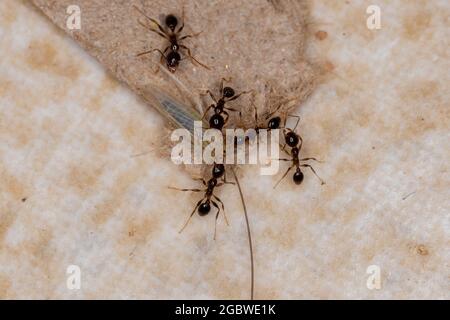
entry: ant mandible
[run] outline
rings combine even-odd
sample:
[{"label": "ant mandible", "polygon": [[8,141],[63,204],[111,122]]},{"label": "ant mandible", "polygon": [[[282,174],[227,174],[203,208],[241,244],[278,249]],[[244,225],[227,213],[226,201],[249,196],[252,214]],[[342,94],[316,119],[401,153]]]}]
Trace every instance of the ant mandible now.
[{"label": "ant mandible", "polygon": [[[217,222],[218,216],[221,211],[217,202],[219,202],[221,206],[226,224],[229,225],[227,217],[226,217],[224,205],[220,198],[217,197],[214,193],[215,188],[221,186],[225,184],[234,184],[231,182],[227,182],[225,176],[225,166],[222,164],[214,164],[212,171],[212,176],[207,182],[203,179],[194,179],[201,181],[206,188],[204,189],[181,189],[170,187],[168,188],[180,191],[205,192],[204,197],[198,201],[194,209],[191,213],[188,218],[179,232],[180,233],[184,230],[190,221],[196,210],[200,216],[204,216],[208,214],[211,210],[211,203],[217,210],[215,218],[214,239],[216,238]],[[218,181],[222,178],[222,182]]]},{"label": "ant mandible", "polygon": [[180,34],[184,28],[184,8],[182,15],[182,21],[180,27],[176,30],[178,24],[178,20],[176,16],[172,14],[167,15],[165,18],[165,24],[166,28],[164,28],[154,19],[149,16],[136,6],[133,7],[146,18],[155,24],[158,28],[158,30],[150,27],[139,21],[140,24],[151,31],[168,40],[169,44],[164,50],[154,49],[143,52],[137,55],[139,57],[156,51],[160,53],[161,57],[161,64],[165,60],[168,70],[172,72],[176,71],[182,58],[180,54],[180,49],[184,49],[186,51],[189,58],[201,66],[209,70],[211,68],[200,62],[191,54],[191,50],[186,46],[180,43],[182,41],[186,39],[198,36],[201,32],[196,34],[180,36]]},{"label": "ant mandible", "polygon": [[[299,122],[299,116],[297,122],[294,129],[284,128],[283,132],[285,140],[285,144],[282,148],[292,159],[280,159],[278,160],[292,162],[292,164],[285,173],[282,177],[276,184],[273,188],[276,188],[280,182],[284,179],[291,169],[295,167],[296,170],[292,178],[295,184],[300,185],[304,179],[304,175],[302,171],[301,172],[301,167],[309,168],[320,181],[323,186],[325,183],[317,174],[314,169],[311,165],[303,162],[311,160],[315,161],[320,162],[320,161],[312,157],[299,159],[299,155],[302,147],[303,141],[301,136],[295,132],[295,130]],[[289,153],[285,148],[286,144],[291,148]]]},{"label": "ant mandible", "polygon": [[229,115],[227,111],[239,112],[239,110],[229,107],[225,106],[225,104],[238,98],[242,95],[249,93],[253,91],[244,91],[238,94],[236,94],[234,89],[228,86],[224,87],[223,84],[228,79],[222,78],[220,85],[220,91],[221,97],[217,100],[213,93],[209,90],[206,91],[214,102],[216,104],[211,104],[205,111],[202,119],[204,119],[210,109],[214,109],[214,113],[209,120],[210,127],[216,129],[221,130],[227,122],[229,118]]}]

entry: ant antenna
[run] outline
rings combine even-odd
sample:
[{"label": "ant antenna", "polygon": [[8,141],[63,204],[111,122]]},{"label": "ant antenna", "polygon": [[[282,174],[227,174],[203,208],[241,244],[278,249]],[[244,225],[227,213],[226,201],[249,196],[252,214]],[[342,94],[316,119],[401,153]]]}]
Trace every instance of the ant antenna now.
[{"label": "ant antenna", "polygon": [[243,206],[244,214],[246,222],[248,238],[249,242],[250,259],[251,267],[251,286],[250,295],[252,301],[254,298],[254,260],[253,249],[251,233],[250,227],[246,205],[244,199],[243,193],[238,179],[234,169],[235,168],[231,167],[232,172],[238,188],[241,200]]}]

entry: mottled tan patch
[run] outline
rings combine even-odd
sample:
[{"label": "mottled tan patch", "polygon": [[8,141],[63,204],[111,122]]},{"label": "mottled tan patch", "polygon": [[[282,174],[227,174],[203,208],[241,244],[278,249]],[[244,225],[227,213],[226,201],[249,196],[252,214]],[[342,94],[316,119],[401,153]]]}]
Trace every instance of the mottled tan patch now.
[{"label": "mottled tan patch", "polygon": [[428,11],[418,10],[420,12],[417,12],[412,15],[405,15],[403,19],[403,36],[410,40],[416,40],[421,37],[426,29],[430,27],[431,20],[432,16]]},{"label": "mottled tan patch", "polygon": [[2,170],[0,176],[1,181],[4,188],[2,191],[9,193],[12,197],[14,199],[20,200],[21,199],[26,195],[25,188],[24,184],[15,176],[9,173],[8,173],[4,170]]},{"label": "mottled tan patch", "polygon": [[74,60],[68,52],[60,52],[47,38],[42,40],[33,40],[29,46],[25,53],[25,62],[33,69],[38,71],[47,72],[72,80],[78,79],[80,75],[80,66],[76,64],[76,60]]},{"label": "mottled tan patch", "polygon": [[17,18],[17,13],[16,6],[12,3],[8,1],[3,1],[0,5],[0,22],[1,20],[3,26],[10,26]]},{"label": "mottled tan patch", "polygon": [[11,81],[1,78],[0,79],[0,96],[7,95],[5,94],[9,92],[13,89],[13,85]]},{"label": "mottled tan patch", "polygon": [[412,102],[416,102],[419,100],[425,101],[428,98],[437,94],[439,85],[436,81],[424,79],[418,79],[411,82],[407,83],[401,88],[399,93],[402,100],[408,103]]},{"label": "mottled tan patch", "polygon": [[128,189],[132,184],[136,183],[139,178],[144,174],[144,164],[137,162],[139,165],[121,174],[116,178],[112,188],[106,191],[108,195],[104,201],[96,206],[94,212],[88,215],[90,219],[95,225],[99,226],[103,225],[121,206],[126,199],[124,195]]},{"label": "mottled tan patch", "polygon": [[8,293],[12,285],[12,283],[6,275],[0,275],[0,299],[4,299],[8,298]]},{"label": "mottled tan patch", "polygon": [[101,108],[103,104],[104,98],[113,93],[119,86],[119,84],[117,80],[112,77],[108,72],[103,79],[98,90],[96,91],[94,96],[92,98],[86,105],[87,108],[92,111],[97,111]]},{"label": "mottled tan patch", "polygon": [[91,146],[94,151],[98,154],[104,154],[109,150],[110,146],[110,138],[107,136],[103,134],[92,134],[91,142]]},{"label": "mottled tan patch", "polygon": [[80,194],[86,196],[89,192],[89,190],[94,190],[99,179],[103,173],[103,167],[98,165],[88,166],[80,164],[82,165],[74,165],[69,169],[68,178],[67,182],[69,187],[73,188]]},{"label": "mottled tan patch", "polygon": [[9,229],[17,219],[17,213],[7,209],[2,209],[0,213],[0,245],[1,245],[3,241],[5,236]]},{"label": "mottled tan patch", "polygon": [[131,216],[127,216],[126,222],[124,225],[124,229],[122,233],[118,235],[117,252],[122,255],[128,256],[130,258],[134,257],[140,246],[144,245],[148,239],[152,237],[155,231],[157,231],[161,221],[155,214],[151,214],[143,218],[132,218],[136,215]]}]

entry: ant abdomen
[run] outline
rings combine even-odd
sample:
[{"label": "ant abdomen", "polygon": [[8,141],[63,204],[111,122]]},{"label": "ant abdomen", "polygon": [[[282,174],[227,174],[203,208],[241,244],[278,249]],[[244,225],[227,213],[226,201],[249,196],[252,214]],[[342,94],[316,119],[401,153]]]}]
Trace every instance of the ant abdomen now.
[{"label": "ant abdomen", "polygon": [[204,216],[208,214],[210,212],[211,208],[209,202],[203,202],[198,208],[198,213],[200,216]]},{"label": "ant abdomen", "polygon": [[225,121],[222,115],[220,114],[214,114],[209,120],[209,124],[210,128],[216,129],[218,130],[222,130],[223,126],[225,125]]},{"label": "ant abdomen", "polygon": [[300,169],[299,169],[294,173],[293,178],[293,180],[296,185],[300,185],[302,182],[304,178],[304,176]]},{"label": "ant abdomen", "polygon": [[167,66],[171,72],[175,72],[179,64],[179,62],[181,59],[181,57],[179,53],[175,51],[171,51],[167,56]]}]

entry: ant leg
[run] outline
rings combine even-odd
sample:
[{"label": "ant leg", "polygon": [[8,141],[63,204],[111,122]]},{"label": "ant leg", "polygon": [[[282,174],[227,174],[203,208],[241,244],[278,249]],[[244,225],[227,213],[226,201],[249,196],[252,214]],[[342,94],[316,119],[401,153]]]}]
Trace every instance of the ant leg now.
[{"label": "ant leg", "polygon": [[291,153],[287,150],[286,149],[286,144],[284,144],[281,148],[282,150],[290,156],[292,156]]},{"label": "ant leg", "polygon": [[214,107],[214,105],[210,105],[205,111],[203,115],[201,120],[203,120],[206,116],[209,110]]},{"label": "ant leg", "polygon": [[213,201],[210,202],[214,205],[213,206],[217,209],[217,212],[215,218],[214,235],[213,239],[215,240],[216,239],[217,227],[217,222],[220,211],[220,209],[218,205]]},{"label": "ant leg", "polygon": [[186,35],[182,37],[179,39],[177,40],[180,41],[181,41],[188,38],[193,38],[198,36],[202,33],[204,32],[202,31],[200,31],[200,32],[192,34]]},{"label": "ant leg", "polygon": [[224,173],[223,184],[230,184],[235,185],[235,182],[231,182],[227,181],[226,176],[226,170]]},{"label": "ant leg", "polygon": [[202,198],[196,205],[194,209],[182,227],[179,231],[178,233],[181,233],[186,227],[190,221],[195,212],[200,205],[203,200]]},{"label": "ant leg", "polygon": [[252,101],[252,105],[255,111],[255,115],[254,116],[255,120],[255,124],[258,125],[258,111],[256,106]]},{"label": "ant leg", "polygon": [[217,104],[217,102],[218,102],[213,93],[209,90],[207,90],[206,93],[207,94],[210,96],[213,101]]},{"label": "ant leg", "polygon": [[142,25],[142,26],[150,31],[151,31],[168,40],[169,40],[168,36],[164,33],[162,33],[159,31],[154,29],[139,21],[137,22]]},{"label": "ant leg", "polygon": [[205,180],[202,178],[195,178],[192,180],[197,181],[201,181],[205,187],[207,185]]},{"label": "ant leg", "polygon": [[302,149],[303,141],[302,137],[299,135],[297,135],[300,141],[300,145],[298,147],[299,151]]},{"label": "ant leg", "polygon": [[[297,119],[296,125],[294,126],[293,131],[295,131],[298,125],[300,120],[300,116],[294,115],[288,115],[288,117],[295,118]],[[287,120],[287,117],[286,118]]]},{"label": "ant leg", "polygon": [[167,187],[172,190],[175,190],[185,192],[189,191],[194,192],[201,192],[205,190],[195,189],[184,189],[173,187],[169,187],[171,186]]},{"label": "ant leg", "polygon": [[274,111],[270,113],[266,116],[266,120],[272,117],[282,106],[282,104],[280,104]]},{"label": "ant leg", "polygon": [[224,119],[224,124],[228,122],[229,116],[229,114],[225,111],[221,112],[225,115],[226,115],[226,119]]},{"label": "ant leg", "polygon": [[140,53],[135,57],[139,57],[156,51],[156,52],[160,53],[162,59],[166,57],[165,56],[164,54],[167,50],[167,47],[166,49],[163,53],[161,50],[157,49],[153,49],[145,52]]},{"label": "ant leg", "polygon": [[315,161],[319,163],[323,163],[323,161],[321,161],[315,158],[311,157],[307,158],[300,159],[300,161],[306,161],[311,160]]},{"label": "ant leg", "polygon": [[276,184],[273,188],[274,190],[278,185],[286,176],[289,172],[294,166],[293,164],[292,166],[288,168],[288,169],[282,177]]},{"label": "ant leg", "polygon": [[[222,208],[223,213],[225,222],[226,222],[227,226],[229,226],[228,218],[227,217],[225,211],[224,205],[220,198],[216,197],[218,196],[213,195],[214,199],[220,203]],[[213,202],[214,204],[214,201]]]},{"label": "ant leg", "polygon": [[[154,19],[150,17],[144,12],[136,6],[134,5],[133,7],[140,13],[149,20],[154,23],[158,27],[159,31],[159,32],[158,31],[148,27],[147,25],[146,27],[155,32],[166,38],[167,38],[167,36],[166,32],[162,26]],[[158,33],[160,32],[163,34]]]},{"label": "ant leg", "polygon": [[180,49],[181,48],[185,49],[190,59],[191,59],[201,66],[209,70],[211,70],[209,69],[211,68],[197,60],[191,53],[191,50],[187,47],[183,45],[180,45]]},{"label": "ant leg", "polygon": [[224,82],[228,82],[231,81],[231,77],[229,78],[222,78],[220,84],[220,92],[221,96],[223,94]]},{"label": "ant leg", "polygon": [[311,169],[311,170],[315,175],[321,182],[322,185],[326,184],[325,183],[317,174],[311,165],[307,164],[299,165],[302,167],[307,167]]},{"label": "ant leg", "polygon": [[234,108],[226,107],[223,108],[229,111],[237,112],[241,113],[241,111]]}]

